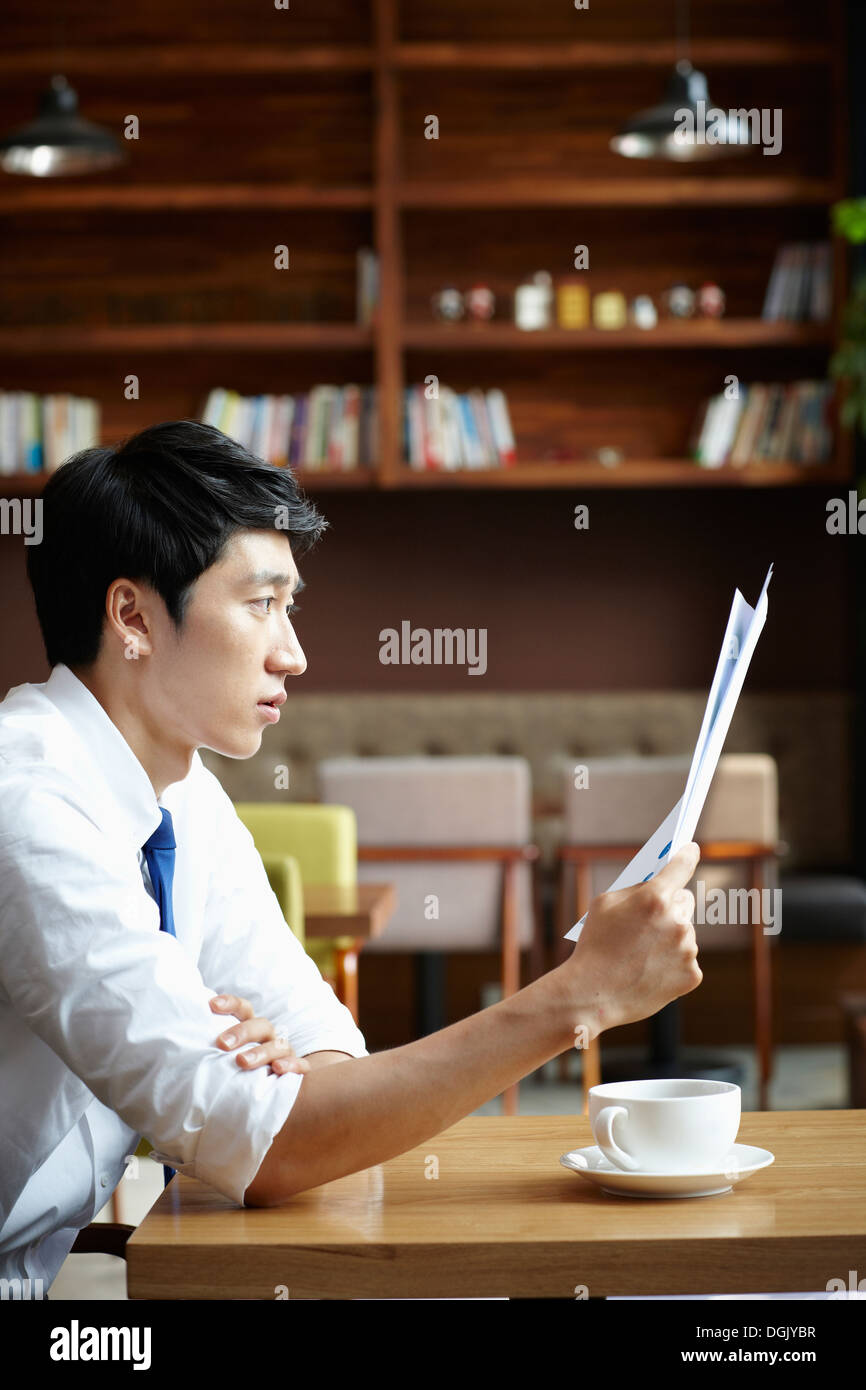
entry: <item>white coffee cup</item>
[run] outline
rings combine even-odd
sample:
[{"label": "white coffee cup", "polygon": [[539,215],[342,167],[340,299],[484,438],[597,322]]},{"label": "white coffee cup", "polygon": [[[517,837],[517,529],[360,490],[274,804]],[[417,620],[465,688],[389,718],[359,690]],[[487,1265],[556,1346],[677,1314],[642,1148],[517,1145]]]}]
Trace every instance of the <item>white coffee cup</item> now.
[{"label": "white coffee cup", "polygon": [[741,1089],[735,1084],[721,1081],[680,1079],[656,1079],[599,1084],[589,1089],[589,1117],[597,1146],[612,1165],[626,1171],[662,1172],[668,1174],[697,1172],[717,1168],[728,1156],[736,1140],[741,1117]]}]

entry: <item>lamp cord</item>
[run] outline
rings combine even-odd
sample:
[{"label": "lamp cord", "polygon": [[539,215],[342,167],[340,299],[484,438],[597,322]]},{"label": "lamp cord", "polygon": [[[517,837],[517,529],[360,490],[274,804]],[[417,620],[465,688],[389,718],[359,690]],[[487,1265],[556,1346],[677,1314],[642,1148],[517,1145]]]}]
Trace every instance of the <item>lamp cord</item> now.
[{"label": "lamp cord", "polygon": [[677,63],[689,59],[690,40],[689,31],[690,8],[689,0],[677,0],[676,9],[676,37]]}]

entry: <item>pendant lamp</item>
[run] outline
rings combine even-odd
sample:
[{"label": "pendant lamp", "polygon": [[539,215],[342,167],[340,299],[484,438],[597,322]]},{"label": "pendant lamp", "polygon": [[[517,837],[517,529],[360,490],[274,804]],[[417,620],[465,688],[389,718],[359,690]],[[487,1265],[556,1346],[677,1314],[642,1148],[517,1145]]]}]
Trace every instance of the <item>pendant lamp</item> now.
[{"label": "pendant lamp", "polygon": [[677,0],[677,49],[679,56],[660,104],[636,113],[608,144],[614,152],[630,158],[652,158],[685,162],[717,159],[739,153],[746,153],[753,145],[749,121],[741,119],[733,112],[725,112],[713,106],[709,96],[706,75],[692,66],[688,56],[688,0]]},{"label": "pendant lamp", "polygon": [[121,143],[108,131],[82,118],[78,113],[77,95],[64,76],[56,75],[40,99],[39,114],[31,123],[15,131],[0,142],[0,166],[9,173],[41,177],[92,173],[115,166],[126,159]]}]

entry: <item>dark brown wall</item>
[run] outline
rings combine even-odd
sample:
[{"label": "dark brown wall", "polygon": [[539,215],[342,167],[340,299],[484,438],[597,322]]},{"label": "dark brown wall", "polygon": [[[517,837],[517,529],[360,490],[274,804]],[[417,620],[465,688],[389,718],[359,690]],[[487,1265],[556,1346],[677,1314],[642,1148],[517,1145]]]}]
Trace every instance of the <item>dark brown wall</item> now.
[{"label": "dark brown wall", "polygon": [[[319,504],[332,526],[318,550],[304,559],[301,569],[307,583],[297,627],[309,661],[303,684],[305,691],[569,690],[701,689],[709,686],[735,586],[754,604],[769,562],[775,562],[768,622],[748,678],[748,689],[807,691],[851,688],[853,677],[852,561],[860,538],[827,535],[825,501],[839,489],[802,491],[469,493],[321,494]],[[0,687],[45,679],[48,673],[26,577],[22,539],[3,535],[0,539],[0,583],[3,599]],[[417,627],[487,627],[488,669],[484,677],[470,677],[464,667],[381,665],[379,631],[405,619]],[[574,530],[574,506],[589,504],[589,530]]]}]

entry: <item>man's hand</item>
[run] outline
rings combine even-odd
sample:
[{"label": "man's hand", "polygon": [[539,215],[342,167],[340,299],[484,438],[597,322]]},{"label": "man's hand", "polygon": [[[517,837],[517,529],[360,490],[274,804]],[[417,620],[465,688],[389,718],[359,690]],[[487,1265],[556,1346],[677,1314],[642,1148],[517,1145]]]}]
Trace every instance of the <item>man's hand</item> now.
[{"label": "man's hand", "polygon": [[255,1016],[253,1007],[249,1001],[233,995],[219,995],[209,1001],[211,1009],[216,1013],[227,1013],[236,1017],[240,1023],[217,1038],[215,1043],[226,1050],[230,1050],[250,1042],[262,1043],[261,1047],[249,1049],[238,1054],[236,1062],[245,1069],[250,1070],[269,1063],[274,1073],[283,1074],[288,1072],[305,1073],[310,1070],[309,1062],[297,1056],[284,1035],[278,1034],[268,1019]]},{"label": "man's hand", "polygon": [[695,897],[685,886],[693,876],[701,854],[698,845],[693,842],[683,847],[656,876],[642,884],[600,894],[592,901],[583,930],[565,967],[573,982],[574,1001],[599,1024],[592,1036],[606,1029],[650,1017],[674,999],[695,989],[704,978],[696,960],[698,952],[693,923]]}]

